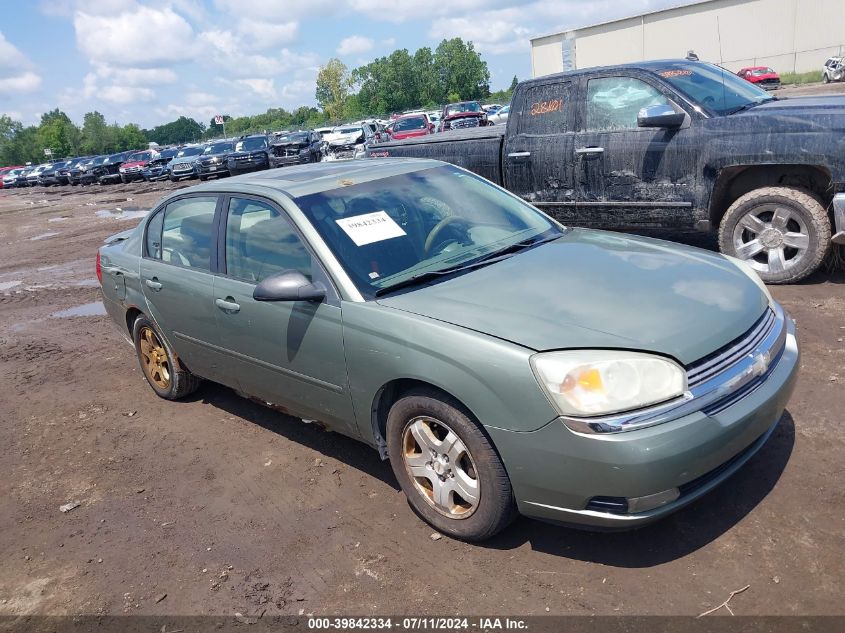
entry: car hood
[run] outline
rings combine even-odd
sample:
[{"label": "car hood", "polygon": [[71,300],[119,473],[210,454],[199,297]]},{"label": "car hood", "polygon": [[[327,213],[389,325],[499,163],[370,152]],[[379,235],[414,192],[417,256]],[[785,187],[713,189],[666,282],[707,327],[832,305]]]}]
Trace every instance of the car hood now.
[{"label": "car hood", "polygon": [[216,158],[220,159],[224,159],[235,152],[219,152],[221,153],[209,154],[205,154],[198,156],[199,160],[205,161]]},{"label": "car hood", "polygon": [[200,158],[200,155],[189,155],[176,158],[178,157],[173,157],[168,163],[168,165],[173,165],[185,163],[192,163],[196,161]]},{"label": "car hood", "polygon": [[145,160],[141,161],[124,162],[121,166],[125,168],[140,167],[146,166],[150,162]]},{"label": "car hood", "polygon": [[363,136],[362,130],[347,134],[337,134],[335,133],[324,136],[323,139],[331,145],[343,145],[355,143],[359,138]]},{"label": "car hood", "polygon": [[430,132],[426,129],[420,129],[416,130],[411,130],[405,131],[395,132],[391,135],[391,139],[398,140],[409,138],[419,137],[428,135]]},{"label": "car hood", "polygon": [[481,332],[538,351],[578,348],[607,348],[643,350],[670,356],[687,366],[744,334],[764,313],[769,301],[756,284],[725,257],[706,251],[655,240],[595,231],[572,230],[560,239],[443,282],[378,300],[380,304]]},{"label": "car hood", "polygon": [[485,116],[485,114],[480,112],[460,112],[451,114],[444,117],[440,120],[453,120],[463,118],[470,118],[472,117],[481,118]]},{"label": "car hood", "polygon": [[832,114],[845,115],[845,95],[829,95],[830,96],[795,97],[779,98],[756,106],[742,113],[743,115],[780,113],[792,116],[800,115],[799,111],[803,110],[810,114]]}]

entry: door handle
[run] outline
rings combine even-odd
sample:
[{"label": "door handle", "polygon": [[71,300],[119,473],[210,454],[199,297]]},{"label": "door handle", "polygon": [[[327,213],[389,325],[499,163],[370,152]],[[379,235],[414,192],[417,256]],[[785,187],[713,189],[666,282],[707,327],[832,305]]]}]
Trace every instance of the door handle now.
[{"label": "door handle", "polygon": [[161,283],[157,281],[157,277],[152,279],[145,280],[145,284],[151,289],[155,291],[159,291],[162,287]]},{"label": "door handle", "polygon": [[605,150],[603,147],[585,147],[581,148],[577,148],[575,151],[575,155],[580,155],[603,154]]},{"label": "door handle", "polygon": [[215,299],[215,305],[222,310],[229,312],[235,313],[239,312],[240,308],[239,304],[235,303],[232,297],[227,297],[226,300],[219,298]]},{"label": "door handle", "polygon": [[508,154],[509,159],[510,158],[526,158],[531,156],[531,152],[527,151],[523,151],[519,152],[512,152]]}]

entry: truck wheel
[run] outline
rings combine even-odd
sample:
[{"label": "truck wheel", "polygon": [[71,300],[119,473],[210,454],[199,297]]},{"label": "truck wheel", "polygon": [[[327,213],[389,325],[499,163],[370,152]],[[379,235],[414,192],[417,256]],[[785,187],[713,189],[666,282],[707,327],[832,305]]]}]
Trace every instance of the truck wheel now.
[{"label": "truck wheel", "polygon": [[388,415],[386,432],[389,457],[393,471],[412,507],[420,517],[443,533],[466,541],[480,541],[491,537],[509,525],[517,514],[509,478],[499,457],[480,427],[462,409],[458,403],[446,399],[437,392],[421,389],[407,394],[392,406]]},{"label": "truck wheel", "polygon": [[133,329],[133,337],[138,358],[144,376],[148,383],[157,395],[165,399],[174,400],[184,397],[197,390],[201,384],[201,379],[191,374],[188,370],[181,367],[178,361],[152,321],[141,315],[136,319]]},{"label": "truck wheel", "polygon": [[791,187],[766,187],[749,192],[742,196],[731,205],[721,222],[719,232],[719,245],[722,252],[745,261],[755,269],[764,282],[773,284],[794,283],[808,276],[819,267],[830,247],[831,228],[827,213],[820,200],[808,191]]}]

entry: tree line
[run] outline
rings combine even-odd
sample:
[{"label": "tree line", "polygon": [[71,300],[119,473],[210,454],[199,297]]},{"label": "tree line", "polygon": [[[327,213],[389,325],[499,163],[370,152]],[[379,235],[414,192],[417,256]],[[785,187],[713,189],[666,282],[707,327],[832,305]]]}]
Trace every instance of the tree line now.
[{"label": "tree line", "polygon": [[420,48],[413,55],[406,49],[401,49],[350,71],[339,59],[332,59],[319,70],[315,95],[319,108],[302,106],[292,111],[271,107],[265,113],[238,117],[224,116],[225,125],[217,125],[212,118],[207,124],[185,116],[149,129],[142,129],[134,123],[122,125],[107,122],[103,114],[96,111],[85,114],[80,127],[58,108],[44,114],[37,125],[27,126],[4,115],[0,115],[0,166],[43,162],[47,148],[54,158],[106,154],[146,147],[149,142],[168,145],[200,141],[224,136],[237,136],[264,131],[321,127],[371,116],[383,116],[413,108],[433,109],[447,102],[476,99],[507,103],[518,81],[515,76],[508,89],[491,93],[489,68],[471,43],[454,37],[441,42],[434,51],[427,47]]}]

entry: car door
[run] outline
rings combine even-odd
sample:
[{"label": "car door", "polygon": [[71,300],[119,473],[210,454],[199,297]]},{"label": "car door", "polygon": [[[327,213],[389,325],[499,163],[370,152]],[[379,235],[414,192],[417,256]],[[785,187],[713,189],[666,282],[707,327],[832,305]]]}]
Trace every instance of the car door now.
[{"label": "car door", "polygon": [[650,78],[620,74],[590,77],[583,87],[581,125],[575,141],[578,225],[623,229],[645,227],[688,227],[694,220],[691,210],[695,201],[696,165],[695,130],[690,127],[689,111],[687,122],[679,128],[638,128],[638,114],[642,108],[658,105],[667,105],[679,112],[686,111],[669,96],[661,85]]},{"label": "car door", "polygon": [[555,217],[565,221],[575,209],[574,160],[574,109],[571,101],[572,85],[569,81],[552,80],[547,82],[532,85],[519,93],[512,107],[517,113],[507,131],[503,152],[505,187]]},{"label": "car door", "polygon": [[179,357],[193,373],[208,379],[231,385],[230,375],[226,370],[225,357],[219,351],[217,327],[213,291],[213,271],[217,265],[215,227],[218,221],[220,196],[212,194],[188,195],[170,201],[151,216],[146,228],[144,250],[140,266],[141,285],[150,314]]},{"label": "car door", "polygon": [[[285,212],[269,200],[244,195],[228,197],[225,202],[225,221],[221,230],[221,273],[214,281],[216,316],[221,345],[230,358],[241,389],[300,417],[317,419],[348,435],[358,436],[347,380],[340,301],[325,271],[294,227]],[[258,302],[252,298],[257,284],[267,277],[286,270],[296,270],[327,287],[327,298],[322,302]]]}]

